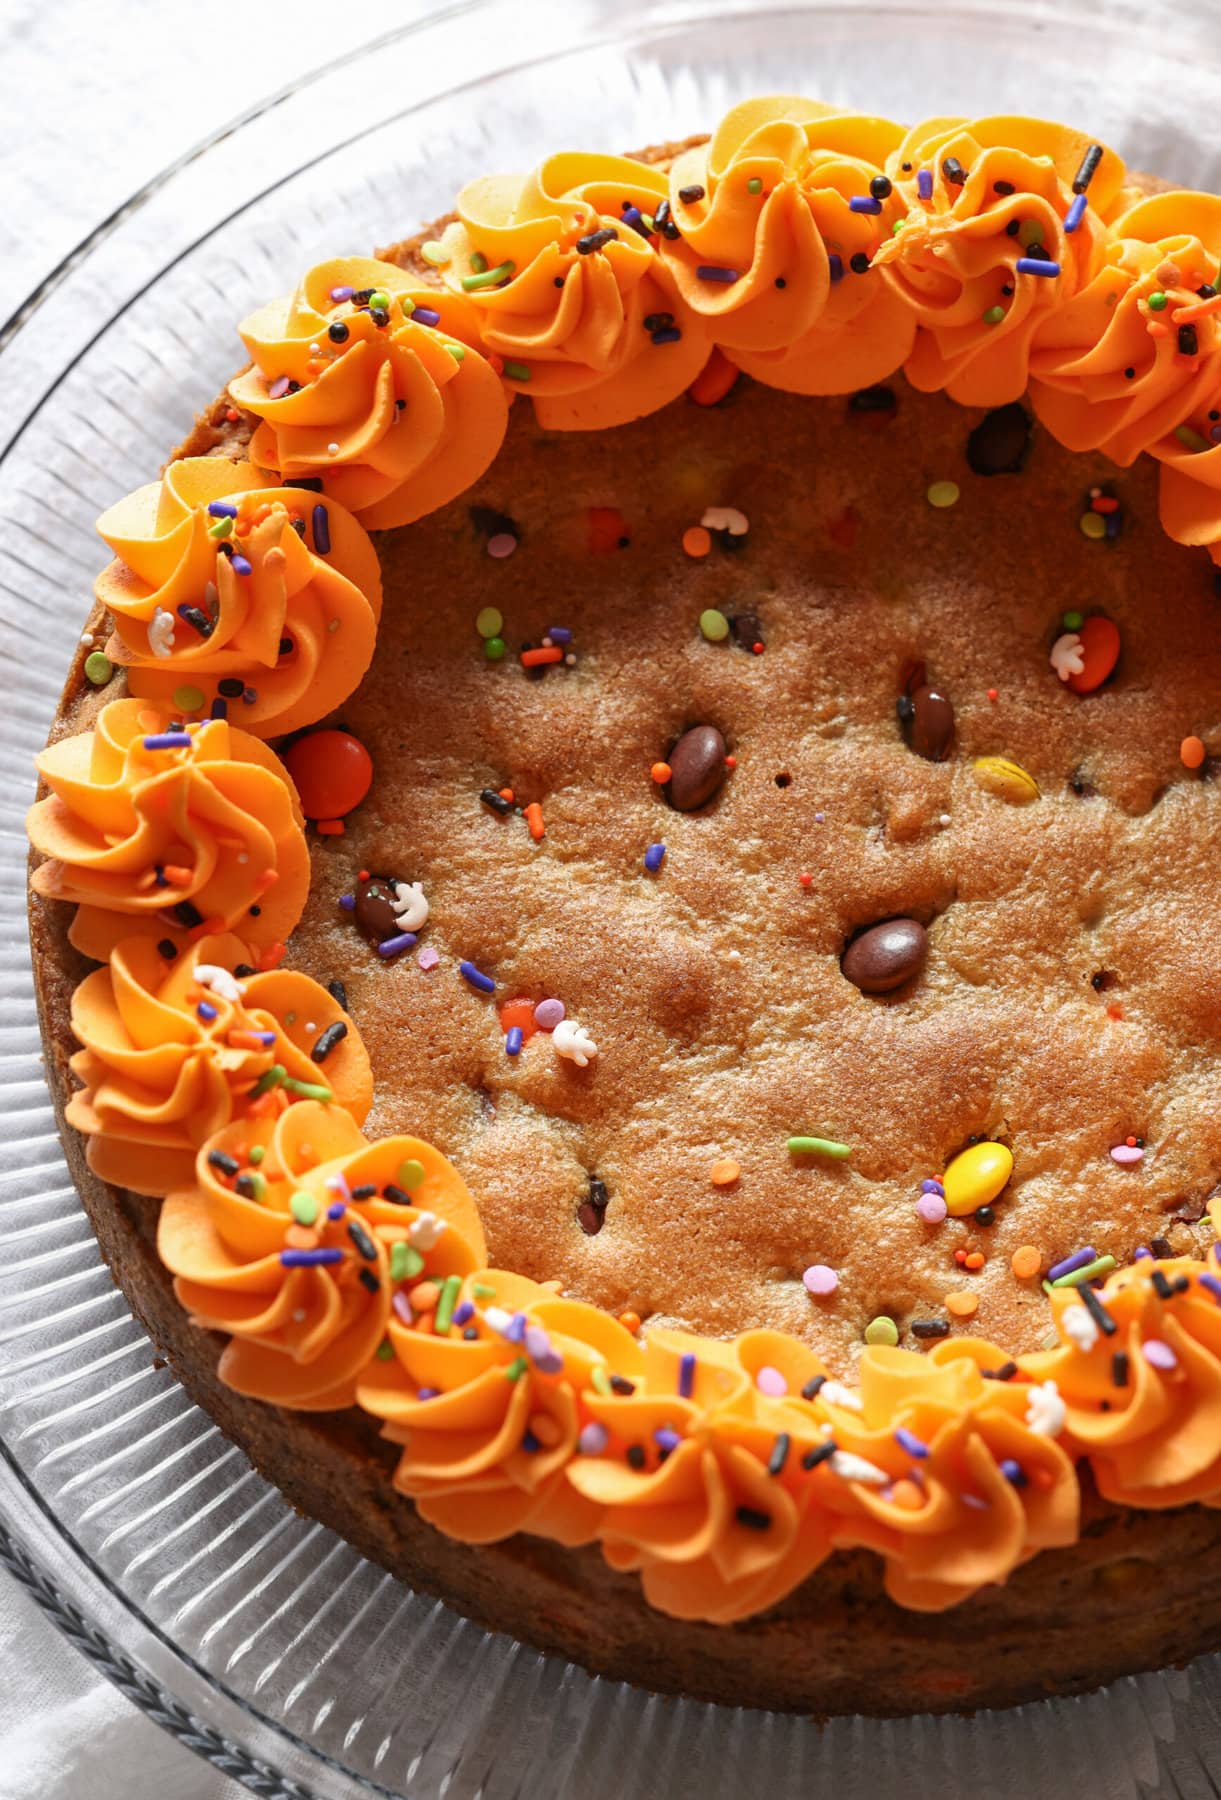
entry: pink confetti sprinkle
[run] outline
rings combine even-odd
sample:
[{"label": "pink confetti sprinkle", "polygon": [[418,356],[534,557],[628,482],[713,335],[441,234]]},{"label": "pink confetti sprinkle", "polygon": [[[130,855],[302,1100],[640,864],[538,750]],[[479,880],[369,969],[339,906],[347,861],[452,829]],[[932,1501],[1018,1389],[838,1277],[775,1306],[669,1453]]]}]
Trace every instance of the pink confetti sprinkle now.
[{"label": "pink confetti sprinkle", "polygon": [[1136,1165],[1142,1161],[1145,1153],[1142,1147],[1123,1144],[1113,1147],[1110,1151],[1111,1160],[1120,1165]]},{"label": "pink confetti sprinkle", "polygon": [[816,1264],[807,1268],[803,1275],[803,1283],[810,1294],[817,1297],[823,1297],[833,1294],[838,1289],[839,1281],[837,1272],[828,1265]]},{"label": "pink confetti sprinkle", "polygon": [[419,952],[417,960],[421,970],[427,971],[437,966],[440,960],[439,953],[435,947],[427,946]]},{"label": "pink confetti sprinkle", "polygon": [[923,1194],[916,1204],[916,1211],[923,1222],[932,1225],[940,1224],[946,1219],[948,1212],[947,1204],[943,1197],[933,1194]]},{"label": "pink confetti sprinkle", "polygon": [[1143,1341],[1142,1348],[1146,1363],[1160,1371],[1169,1371],[1178,1367],[1178,1358],[1172,1347],[1164,1341],[1156,1338],[1151,1338]]},{"label": "pink confetti sprinkle", "polygon": [[534,1009],[533,1017],[535,1025],[542,1031],[551,1031],[563,1021],[566,1015],[566,1007],[560,999],[549,998],[538,1003]]},{"label": "pink confetti sprinkle", "polygon": [[414,1317],[406,1294],[399,1290],[394,1296],[392,1304],[397,1317],[405,1324],[412,1325]]},{"label": "pink confetti sprinkle", "polygon": [[495,533],[488,539],[487,552],[492,558],[503,559],[512,555],[516,548],[518,540],[511,533]]},{"label": "pink confetti sprinkle", "polygon": [[765,1365],[758,1370],[755,1378],[757,1390],[770,1397],[781,1397],[788,1393],[788,1384],[782,1373],[771,1365]]}]

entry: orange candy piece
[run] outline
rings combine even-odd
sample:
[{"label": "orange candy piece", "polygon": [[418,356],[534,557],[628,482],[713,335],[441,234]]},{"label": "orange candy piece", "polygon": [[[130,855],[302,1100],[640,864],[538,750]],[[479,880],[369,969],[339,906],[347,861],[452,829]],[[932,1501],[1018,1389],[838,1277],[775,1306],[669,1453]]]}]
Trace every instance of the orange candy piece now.
[{"label": "orange candy piece", "polygon": [[728,393],[737,381],[740,371],[723,353],[719,348],[714,348],[700,373],[687,390],[689,398],[698,405],[713,406]]},{"label": "orange candy piece", "polygon": [[1011,1268],[1015,1277],[1023,1280],[1030,1279],[1037,1275],[1042,1265],[1042,1255],[1038,1248],[1032,1245],[1023,1245],[1014,1251],[1011,1260]]},{"label": "orange candy piece", "polygon": [[1066,685],[1076,694],[1083,695],[1093,692],[1104,683],[1114,670],[1119,657],[1121,645],[1120,633],[1114,621],[1102,615],[1092,615],[1084,620],[1078,632],[1081,642],[1083,666],[1079,673],[1069,675]]},{"label": "orange candy piece", "polygon": [[658,785],[663,785],[671,780],[672,770],[670,764],[664,761],[657,761],[652,766],[650,772],[651,780]]},{"label": "orange candy piece", "polygon": [[1179,753],[1181,761],[1185,767],[1192,770],[1199,769],[1205,760],[1206,750],[1204,743],[1198,736],[1190,735],[1182,740]]},{"label": "orange candy piece", "polygon": [[331,822],[352,811],[365,797],[372,782],[373,764],[365,745],[349,733],[333,729],[323,729],[300,737],[284,755],[284,763],[298,791],[303,811],[308,819]]},{"label": "orange candy piece", "polygon": [[945,1302],[947,1310],[956,1317],[965,1319],[975,1315],[979,1305],[978,1296],[967,1291],[958,1291],[946,1295]]},{"label": "orange candy piece", "polygon": [[688,528],[684,531],[682,539],[682,548],[689,557],[698,559],[708,555],[711,548],[711,537],[709,531],[700,524]]},{"label": "orange candy piece", "polygon": [[722,1187],[731,1185],[738,1180],[741,1173],[741,1166],[734,1158],[722,1158],[713,1163],[710,1170],[710,1180],[714,1186]]},{"label": "orange candy piece", "polygon": [[521,1030],[523,1042],[528,1041],[539,1030],[534,1020],[534,1012],[535,1002],[527,998],[514,998],[503,1003],[498,1010],[498,1017],[502,1030],[506,1033],[515,1027]]}]

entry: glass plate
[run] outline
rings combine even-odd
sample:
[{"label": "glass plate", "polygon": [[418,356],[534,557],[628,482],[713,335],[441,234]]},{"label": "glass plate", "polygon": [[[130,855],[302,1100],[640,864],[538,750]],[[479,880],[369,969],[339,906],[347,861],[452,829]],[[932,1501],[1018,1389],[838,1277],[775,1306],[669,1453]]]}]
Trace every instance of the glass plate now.
[{"label": "glass plate", "polygon": [[161,1368],[104,1269],[63,1161],[42,1077],[26,940],[23,812],[34,790],[30,759],[43,742],[103,554],[92,523],[104,506],[149,478],[240,359],[234,322],[324,256],[403,236],[440,211],[469,175],[527,165],[556,147],[630,148],[709,126],[737,97],[793,89],[904,118],[949,111],[1034,111],[1087,123],[1140,166],[1196,186],[1221,188],[1221,147],[1192,136],[1214,117],[1218,67],[1206,9],[1121,4],[1091,9],[832,5],[481,4],[470,0],[428,14],[337,60],[153,182],[35,294],[0,361],[10,440],[0,460],[0,610],[7,650],[6,699],[0,715],[0,1230],[0,1552],[78,1645],[167,1728],[260,1794],[347,1800],[370,1793],[498,1800],[616,1794],[684,1800],[712,1792],[981,1795],[1201,1796],[1221,1794],[1221,1659],[1125,1681],[1094,1697],[963,1719],[811,1722],[668,1700],[601,1681],[475,1626],[391,1580],[321,1528],[295,1516]]}]

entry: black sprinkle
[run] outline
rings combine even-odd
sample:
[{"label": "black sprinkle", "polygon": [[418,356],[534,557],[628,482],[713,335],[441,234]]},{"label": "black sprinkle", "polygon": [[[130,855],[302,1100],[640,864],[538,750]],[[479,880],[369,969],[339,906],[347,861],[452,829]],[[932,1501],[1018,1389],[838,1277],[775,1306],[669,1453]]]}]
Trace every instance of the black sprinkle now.
[{"label": "black sprinkle", "polygon": [[801,1391],[802,1398],[809,1400],[815,1399],[821,1390],[827,1379],[826,1375],[817,1375],[804,1385]]},{"label": "black sprinkle", "polygon": [[617,240],[619,235],[616,228],[607,226],[586,235],[578,239],[575,246],[578,254],[589,255],[598,251],[611,241]]},{"label": "black sprinkle", "polygon": [[350,1219],[348,1225],[348,1234],[361,1257],[367,1261],[375,1261],[377,1257],[377,1248],[373,1241],[358,1220]]},{"label": "black sprinkle", "polygon": [[691,184],[679,189],[679,198],[686,204],[697,202],[705,196],[705,188],[699,184]]},{"label": "black sprinkle", "polygon": [[185,605],[179,608],[179,615],[198,632],[200,636],[206,639],[211,636],[215,628],[214,620],[200,608],[192,605]]},{"label": "black sprinkle", "polygon": [[1159,1298],[1166,1301],[1172,1298],[1173,1291],[1169,1282],[1161,1270],[1154,1268],[1150,1273],[1151,1282]]},{"label": "black sprinkle", "polygon": [[641,1444],[632,1444],[627,1448],[626,1457],[632,1468],[639,1471],[645,1467],[646,1461],[646,1452]]},{"label": "black sprinkle", "polygon": [[236,1190],[243,1198],[254,1199],[258,1196],[256,1185],[251,1175],[247,1173],[238,1176],[235,1185]]},{"label": "black sprinkle", "polygon": [[974,1215],[975,1224],[984,1228],[989,1227],[995,1223],[995,1211],[990,1205],[978,1207]]},{"label": "black sprinkle", "polygon": [[327,991],[331,996],[344,1011],[349,1011],[348,1000],[345,986],[342,980],[335,978],[327,982]]},{"label": "black sprinkle", "polygon": [[227,698],[240,698],[244,691],[244,684],[239,678],[230,677],[221,679],[218,683],[218,693]]},{"label": "black sprinkle", "polygon": [[622,1396],[632,1395],[636,1390],[635,1383],[625,1377],[613,1374],[608,1378],[613,1392]]},{"label": "black sprinkle", "polygon": [[781,1474],[785,1466],[791,1446],[791,1439],[789,1434],[780,1432],[775,1441],[767,1465],[769,1475],[774,1476]]},{"label": "black sprinkle", "polygon": [[504,799],[497,791],[490,788],[486,788],[480,791],[479,799],[491,809],[502,816],[506,816],[513,811],[513,803]]},{"label": "black sprinkle", "polygon": [[1170,1260],[1174,1255],[1173,1247],[1164,1236],[1150,1238],[1150,1247],[1154,1252],[1155,1256],[1163,1260]]},{"label": "black sprinkle", "polygon": [[805,1452],[801,1460],[803,1469],[812,1470],[835,1454],[838,1447],[832,1439],[828,1438],[822,1443]]},{"label": "black sprinkle", "polygon": [[942,173],[947,183],[952,186],[963,186],[967,180],[968,172],[957,158],[951,156],[944,159],[942,165]]},{"label": "black sprinkle", "polygon": [[1192,324],[1185,324],[1178,327],[1177,346],[1180,354],[1191,357],[1197,355],[1199,350],[1198,333],[1196,327]]},{"label": "black sprinkle", "polygon": [[854,273],[862,274],[868,271],[871,265],[869,256],[864,252],[856,252],[850,259],[850,267]]},{"label": "black sprinkle", "polygon": [[224,1151],[217,1149],[209,1152],[207,1158],[209,1165],[217,1169],[223,1174],[231,1178],[237,1176],[240,1171],[240,1164],[236,1159]]},{"label": "black sprinkle", "polygon": [[1129,1384],[1130,1372],[1130,1358],[1127,1352],[1121,1350],[1114,1352],[1112,1357],[1111,1376],[1113,1385],[1120,1388],[1125,1387]]},{"label": "black sprinkle", "polygon": [[258,971],[251,965],[244,963],[240,963],[235,966],[233,973],[236,979],[245,979],[254,976]]},{"label": "black sprinkle", "polygon": [[188,900],[179,903],[172,909],[175,918],[186,928],[191,929],[203,923],[203,916],[195,905]]},{"label": "black sprinkle", "polygon": [[414,1204],[410,1195],[396,1184],[388,1183],[382,1188],[382,1197],[393,1205],[410,1206]]},{"label": "black sprinkle", "polygon": [[949,1335],[951,1327],[948,1320],[913,1320],[910,1325],[910,1329],[915,1337],[922,1339],[932,1339],[943,1338]]},{"label": "black sprinkle", "polygon": [[250,916],[255,917],[261,916],[262,910],[261,906],[254,904],[248,910]]},{"label": "black sprinkle", "polygon": [[596,1235],[601,1231],[604,1221],[604,1213],[589,1200],[581,1201],[577,1209],[577,1218],[583,1232],[587,1235],[592,1236]]},{"label": "black sprinkle", "polygon": [[993,183],[993,191],[998,195],[1004,197],[1010,196],[1016,191],[1014,184],[1005,180],[998,180]]},{"label": "black sprinkle", "polygon": [[179,951],[171,939],[163,939],[158,942],[157,947],[159,954],[167,960],[176,960]]},{"label": "black sprinkle", "polygon": [[515,520],[509,515],[497,509],[477,504],[468,507],[468,516],[476,532],[489,536],[508,534],[520,538],[520,530]]},{"label": "black sprinkle", "polygon": [[292,487],[318,493],[323,492],[323,480],[319,477],[284,478],[282,485],[286,487]]},{"label": "black sprinkle", "polygon": [[278,655],[282,657],[291,654],[295,647],[293,639],[289,636],[284,636],[279,640]]},{"label": "black sprinkle", "polygon": [[1103,155],[1103,149],[1100,144],[1092,143],[1087,147],[1072,183],[1073,194],[1080,194],[1087,190],[1100,163]]},{"label": "black sprinkle", "polygon": [[1020,230],[1020,220],[1014,218],[1009,221],[1005,228],[1006,234],[1012,237],[1016,237]]},{"label": "black sprinkle", "polygon": [[749,651],[753,649],[754,644],[764,642],[762,621],[755,612],[744,612],[731,618],[731,630],[735,643]]},{"label": "black sprinkle", "polygon": [[376,1294],[380,1289],[380,1282],[378,1277],[371,1269],[361,1269],[357,1277],[368,1292]]},{"label": "black sprinkle", "polygon": [[735,1517],[738,1523],[745,1528],[755,1531],[764,1531],[770,1529],[772,1519],[770,1514],[762,1510],[743,1505],[739,1505],[736,1509]]},{"label": "black sprinkle", "polygon": [[320,1034],[310,1052],[311,1060],[316,1064],[322,1064],[334,1049],[348,1034],[348,1027],[345,1021],[335,1021]]},{"label": "black sprinkle", "polygon": [[880,200],[889,197],[892,191],[892,184],[886,176],[880,175],[870,179],[870,193],[872,197]]},{"label": "black sprinkle", "polygon": [[328,327],[328,336],[334,343],[341,343],[346,341],[350,335],[349,327],[343,321],[336,321]]},{"label": "black sprinkle", "polygon": [[462,1337],[466,1341],[473,1341],[477,1340],[479,1336],[479,1332],[477,1326],[469,1325],[463,1329]]},{"label": "black sprinkle", "polygon": [[1102,1333],[1107,1336],[1114,1335],[1118,1329],[1117,1322],[1105,1307],[1089,1283],[1085,1282],[1078,1285],[1076,1290],[1078,1297]]},{"label": "black sprinkle", "polygon": [[1013,1361],[1009,1361],[994,1370],[981,1370],[982,1378],[987,1379],[1008,1382],[1018,1373],[1018,1364]]},{"label": "black sprinkle", "polygon": [[356,1201],[362,1201],[375,1196],[377,1192],[376,1184],[371,1183],[365,1183],[351,1189],[351,1200]]},{"label": "black sprinkle", "polygon": [[889,413],[897,409],[897,398],[893,389],[884,385],[876,385],[855,392],[851,397],[849,403],[849,410],[858,413]]}]

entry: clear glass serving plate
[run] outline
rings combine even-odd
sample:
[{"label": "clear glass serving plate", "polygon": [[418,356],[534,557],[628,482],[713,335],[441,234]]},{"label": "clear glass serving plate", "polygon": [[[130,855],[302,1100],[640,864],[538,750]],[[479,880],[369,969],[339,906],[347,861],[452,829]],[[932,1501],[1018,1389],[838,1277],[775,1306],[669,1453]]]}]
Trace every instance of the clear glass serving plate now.
[{"label": "clear glass serving plate", "polygon": [[[0,723],[0,1495],[0,1552],[78,1645],[168,1729],[262,1795],[466,1797],[703,1796],[712,1792],[871,1795],[1205,1796],[1221,1794],[1221,1658],[1124,1682],[1091,1698],[963,1719],[813,1722],[667,1700],[605,1682],[476,1627],[395,1583],[321,1528],[295,1516],[161,1368],[104,1269],[63,1161],[42,1076],[26,940],[23,812],[34,790],[30,758],[43,743],[102,555],[92,521],[109,502],[150,477],[239,360],[235,321],[322,256],[393,240],[438,214],[470,174],[526,165],[557,146],[634,147],[701,129],[750,92],[798,91],[907,118],[947,111],[1035,111],[1087,123],[1140,166],[1192,185],[1221,187],[1221,140],[1210,132],[1221,69],[1207,10],[1176,6],[815,5],[478,4],[433,9],[326,67],[154,181],[56,273],[1,346],[0,599],[6,673]],[[893,1654],[919,1656],[918,1620]]]}]

